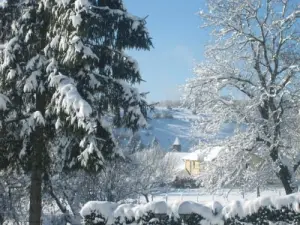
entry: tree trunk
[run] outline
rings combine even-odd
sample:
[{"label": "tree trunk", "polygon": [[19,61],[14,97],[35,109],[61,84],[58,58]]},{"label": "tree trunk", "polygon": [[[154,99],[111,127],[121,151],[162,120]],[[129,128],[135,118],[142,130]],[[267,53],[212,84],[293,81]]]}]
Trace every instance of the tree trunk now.
[{"label": "tree trunk", "polygon": [[286,194],[289,194],[297,192],[297,188],[296,185],[293,184],[292,175],[290,173],[289,168],[288,170],[287,166],[281,165],[280,168],[280,170],[277,175],[281,182],[285,190]]},{"label": "tree trunk", "polygon": [[41,225],[42,201],[42,179],[43,172],[42,174],[43,158],[43,153],[45,150],[43,135],[43,130],[39,125],[33,133],[32,138],[33,138],[32,142],[33,144],[32,151],[31,164],[32,162],[31,173],[30,198],[29,224],[30,225]]},{"label": "tree trunk", "polygon": [[145,197],[147,204],[149,201],[149,199],[148,194],[143,194],[143,196]]},{"label": "tree trunk", "polygon": [[258,185],[257,188],[257,197],[260,197],[260,189]]},{"label": "tree trunk", "polygon": [[279,152],[278,148],[276,147],[275,147],[271,150],[271,154],[270,155],[274,163],[279,162],[279,168],[280,168],[279,172],[276,173],[277,176],[281,182],[284,188],[287,195],[292,193],[297,192],[297,187],[294,183],[292,174],[288,167],[279,161]]},{"label": "tree trunk", "polygon": [[41,214],[42,210],[41,197],[42,176],[42,172],[40,168],[36,167],[32,169],[31,176],[30,196],[30,203],[29,220],[29,224],[32,225],[41,225]]},{"label": "tree trunk", "polygon": [[[45,167],[45,163],[44,159],[45,157],[46,149],[44,137],[44,128],[42,124],[37,124],[36,122],[35,131],[31,135],[32,150],[31,161],[31,174],[30,197],[29,221],[29,225],[42,225],[41,219],[42,209],[42,194],[43,168]],[[40,112],[44,118],[45,115],[45,93],[40,93],[37,89],[36,98],[36,110]]]}]

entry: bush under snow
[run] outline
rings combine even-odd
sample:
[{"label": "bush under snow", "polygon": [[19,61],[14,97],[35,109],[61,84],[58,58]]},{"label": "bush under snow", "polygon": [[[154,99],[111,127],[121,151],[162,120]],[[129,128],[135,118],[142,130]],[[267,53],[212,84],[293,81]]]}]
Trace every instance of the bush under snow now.
[{"label": "bush under snow", "polygon": [[189,201],[180,202],[170,205],[163,201],[156,202],[152,202],[142,205],[123,204],[119,205],[109,202],[98,202],[94,201],[88,202],[82,208],[80,213],[83,218],[86,225],[104,224],[108,225],[117,224],[181,224],[181,220],[186,224],[194,225],[199,224],[213,224],[217,225],[236,224],[265,224],[281,222],[292,223],[300,222],[300,193],[279,197],[262,197],[248,201],[235,201],[223,207],[219,202],[214,202],[210,205],[205,205]]}]

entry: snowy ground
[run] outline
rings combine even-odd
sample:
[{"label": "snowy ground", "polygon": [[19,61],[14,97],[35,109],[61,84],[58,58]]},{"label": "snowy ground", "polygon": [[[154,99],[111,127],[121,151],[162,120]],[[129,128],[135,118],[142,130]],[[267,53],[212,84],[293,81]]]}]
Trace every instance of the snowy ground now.
[{"label": "snowy ground", "polygon": [[[163,200],[171,203],[181,201],[193,201],[198,202],[204,204],[208,204],[213,201],[218,201],[222,204],[226,204],[234,200],[251,200],[256,198],[256,192],[242,194],[241,190],[234,189],[229,192],[229,189],[224,189],[220,191],[213,195],[209,194],[203,189],[182,189],[180,190],[174,190],[166,193],[160,194],[155,195],[151,200],[155,201],[159,200]],[[271,187],[267,190],[261,191],[261,196],[281,196],[285,195],[284,189],[276,187]]]}]

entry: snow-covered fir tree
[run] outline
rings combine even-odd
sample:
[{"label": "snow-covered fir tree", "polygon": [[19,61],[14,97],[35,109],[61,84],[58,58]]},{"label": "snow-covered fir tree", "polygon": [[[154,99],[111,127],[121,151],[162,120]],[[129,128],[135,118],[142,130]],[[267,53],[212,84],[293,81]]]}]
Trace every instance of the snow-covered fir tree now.
[{"label": "snow-covered fir tree", "polygon": [[110,159],[119,154],[116,147],[112,132],[112,127],[127,127],[135,130],[146,124],[146,116],[147,104],[144,97],[132,85],[142,80],[136,61],[123,52],[127,49],[142,49],[149,50],[152,44],[148,32],[145,27],[145,20],[134,16],[128,13],[121,0],[108,0],[104,1],[88,0],[38,0],[36,1],[11,1],[19,7],[12,7],[8,3],[0,10],[1,18],[6,18],[1,21],[0,66],[0,106],[1,134],[0,143],[1,167],[8,169],[17,168],[31,173],[30,198],[30,209],[29,224],[40,224],[41,212],[41,190],[43,179],[50,180],[52,174],[65,170],[81,167],[93,171],[101,169],[105,160]]}]

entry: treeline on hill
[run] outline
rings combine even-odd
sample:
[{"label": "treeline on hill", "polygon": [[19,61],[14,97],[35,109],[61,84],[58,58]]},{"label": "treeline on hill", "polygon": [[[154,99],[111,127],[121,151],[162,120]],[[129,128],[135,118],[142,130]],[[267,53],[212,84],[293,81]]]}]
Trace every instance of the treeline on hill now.
[{"label": "treeline on hill", "polygon": [[166,100],[162,101],[159,101],[157,104],[157,106],[161,107],[165,107],[169,109],[176,108],[180,107],[182,104],[183,103],[179,100]]}]

